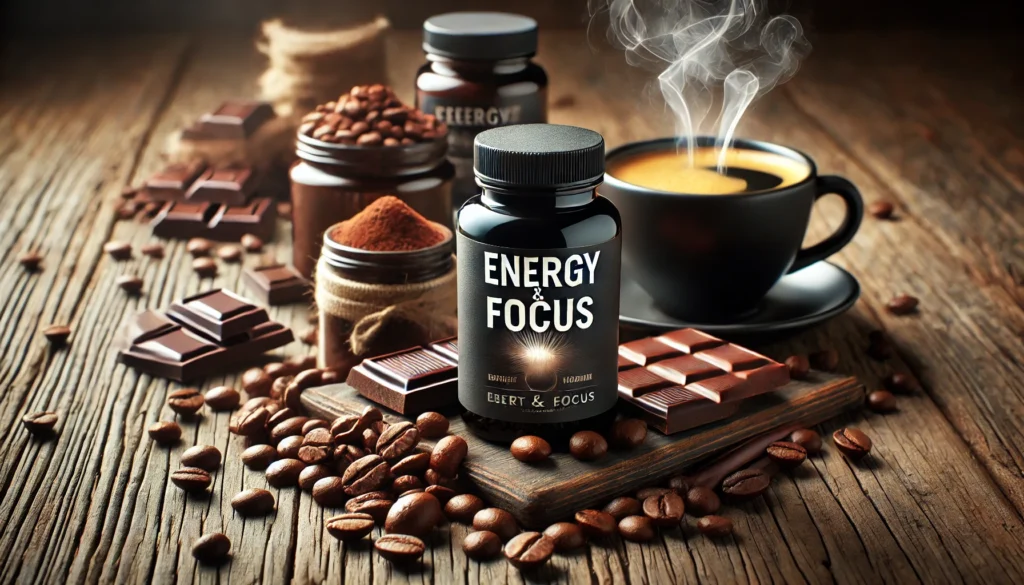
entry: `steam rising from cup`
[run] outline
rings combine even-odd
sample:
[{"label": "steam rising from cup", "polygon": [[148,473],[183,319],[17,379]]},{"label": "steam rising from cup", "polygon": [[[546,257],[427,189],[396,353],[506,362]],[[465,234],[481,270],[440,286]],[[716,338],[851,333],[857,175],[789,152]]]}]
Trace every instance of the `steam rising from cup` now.
[{"label": "steam rising from cup", "polygon": [[[725,151],[732,143],[739,121],[753,101],[795,74],[801,60],[811,50],[799,21],[790,15],[771,17],[764,12],[763,0],[589,0],[591,17],[607,9],[610,20],[608,36],[613,43],[624,48],[627,63],[655,68],[660,71],[658,83],[662,96],[674,115],[677,135],[682,146],[691,144],[716,101],[720,99],[721,107],[717,120],[718,171],[724,171]],[[691,167],[694,155],[687,148]]]}]

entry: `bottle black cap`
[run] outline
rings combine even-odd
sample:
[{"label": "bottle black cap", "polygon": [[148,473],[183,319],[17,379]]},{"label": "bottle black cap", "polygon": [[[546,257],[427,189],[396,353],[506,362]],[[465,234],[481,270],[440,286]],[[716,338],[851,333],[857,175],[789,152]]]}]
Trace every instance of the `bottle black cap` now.
[{"label": "bottle black cap", "polygon": [[428,53],[452,58],[470,60],[496,60],[532,56],[537,52],[537,22],[532,18],[514,14],[495,12],[454,12],[429,17],[423,24],[423,49]]},{"label": "bottle black cap", "polygon": [[604,140],[600,134],[591,130],[572,126],[547,124],[526,124],[494,128],[476,135],[474,147],[474,171],[480,186],[513,189],[566,190],[596,186],[604,180]]}]

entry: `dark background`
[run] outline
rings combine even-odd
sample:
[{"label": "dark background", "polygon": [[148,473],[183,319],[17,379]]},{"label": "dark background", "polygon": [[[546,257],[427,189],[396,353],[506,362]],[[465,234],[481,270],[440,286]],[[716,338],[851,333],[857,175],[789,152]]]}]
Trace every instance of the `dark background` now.
[{"label": "dark background", "polygon": [[[419,28],[426,16],[452,10],[502,10],[526,14],[538,19],[544,28],[573,28],[585,26],[588,20],[587,0],[205,0],[3,0],[3,16],[0,26],[7,35],[74,32],[182,31],[219,29],[235,32],[255,31],[258,23],[268,17],[281,16],[297,24],[335,25],[366,20],[368,16],[379,13],[388,16],[396,28]],[[1024,0],[953,1],[933,0],[769,0],[771,11],[795,13],[810,31],[904,29],[991,30],[1021,27],[1024,16]]]}]

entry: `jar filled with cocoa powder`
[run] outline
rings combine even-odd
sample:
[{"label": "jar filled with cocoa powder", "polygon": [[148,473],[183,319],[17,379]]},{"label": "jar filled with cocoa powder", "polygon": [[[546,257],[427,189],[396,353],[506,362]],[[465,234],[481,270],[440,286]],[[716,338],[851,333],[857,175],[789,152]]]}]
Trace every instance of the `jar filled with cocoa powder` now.
[{"label": "jar filled with cocoa powder", "polygon": [[451,226],[451,183],[455,171],[445,157],[447,150],[447,128],[433,116],[424,114],[401,103],[390,88],[380,85],[354,87],[351,92],[323,105],[304,117],[297,136],[296,149],[298,160],[290,170],[292,208],[293,266],[304,275],[310,277],[314,274],[325,231],[332,225],[350,218],[383,195],[396,196],[429,220]]},{"label": "jar filled with cocoa powder", "polygon": [[336,370],[343,377],[364,358],[385,354],[453,335],[457,327],[456,312],[457,298],[452,231],[439,223],[430,221],[395,196],[384,196],[350,219],[330,227],[323,235],[323,245],[316,271],[316,300],[319,316],[318,365]]}]

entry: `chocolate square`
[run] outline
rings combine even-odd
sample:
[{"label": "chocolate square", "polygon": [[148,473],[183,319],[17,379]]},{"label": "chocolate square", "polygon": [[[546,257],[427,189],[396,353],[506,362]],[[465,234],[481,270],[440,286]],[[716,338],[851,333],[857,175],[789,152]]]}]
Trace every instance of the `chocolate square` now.
[{"label": "chocolate square", "polygon": [[709,349],[725,344],[725,342],[706,333],[692,328],[688,328],[667,333],[655,338],[659,341],[677,349],[678,350],[690,354]]},{"label": "chocolate square", "polygon": [[248,290],[263,303],[273,306],[308,301],[311,290],[311,284],[292,267],[283,265],[270,265],[254,268],[247,268],[243,273],[243,280]]},{"label": "chocolate square", "polygon": [[659,360],[682,353],[678,350],[658,341],[654,338],[644,338],[619,345],[619,355],[640,366],[644,366]]},{"label": "chocolate square", "polygon": [[642,395],[645,393],[664,388],[673,384],[672,382],[657,375],[647,368],[636,368],[619,372],[618,377],[618,392],[634,398]]},{"label": "chocolate square", "polygon": [[666,434],[676,433],[721,420],[734,415],[739,409],[739,403],[719,404],[708,400],[702,396],[686,388],[679,386],[672,386],[643,395],[632,403],[636,408],[632,410],[656,429]]},{"label": "chocolate square", "polygon": [[248,202],[255,188],[255,176],[250,168],[240,167],[227,167],[229,168],[208,169],[191,185],[185,196],[187,200],[219,203],[227,205],[242,206]]},{"label": "chocolate square", "polygon": [[192,161],[194,162],[172,164],[153,175],[144,183],[143,191],[151,199],[155,201],[171,201],[183,199],[188,188],[206,170],[206,164],[202,161]]},{"label": "chocolate square", "polygon": [[661,361],[648,367],[650,371],[677,384],[685,385],[695,381],[718,375],[722,373],[720,369],[691,355],[685,355]]},{"label": "chocolate square", "polygon": [[723,370],[730,372],[752,369],[766,364],[770,361],[763,356],[735,345],[729,344],[694,354],[698,358]]},{"label": "chocolate square", "polygon": [[257,307],[247,300],[228,291],[216,289],[174,302],[167,312],[168,316],[215,341],[222,342],[247,335],[252,328],[270,319],[264,309]]},{"label": "chocolate square", "polygon": [[365,397],[398,413],[412,415],[431,410],[439,410],[457,402],[457,363],[427,349],[418,347],[378,357],[366,359],[350,371],[346,382]]}]

